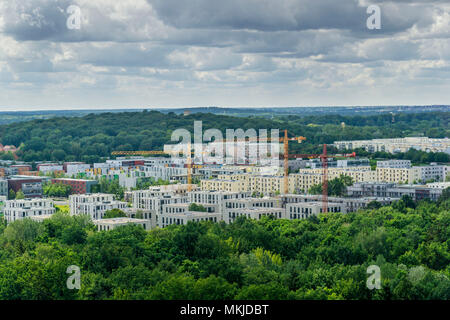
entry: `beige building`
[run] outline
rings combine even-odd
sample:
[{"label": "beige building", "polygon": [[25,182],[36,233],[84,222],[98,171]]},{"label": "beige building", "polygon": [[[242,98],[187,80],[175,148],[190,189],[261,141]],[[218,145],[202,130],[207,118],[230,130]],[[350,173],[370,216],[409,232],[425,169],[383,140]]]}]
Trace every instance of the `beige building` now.
[{"label": "beige building", "polygon": [[245,191],[245,186],[242,186],[240,181],[233,180],[229,179],[229,178],[225,180],[218,178],[219,179],[215,179],[201,180],[200,185],[200,189],[203,191],[214,191],[235,192]]},{"label": "beige building", "polygon": [[[215,180],[201,180],[201,190],[206,191],[225,191],[242,192],[261,193],[265,195],[273,195],[283,193],[284,187],[284,177],[280,176],[258,175],[246,173],[246,174],[224,175],[220,175]],[[373,170],[367,166],[343,168],[328,168],[328,180],[340,177],[342,175],[348,176],[352,178],[353,182],[376,182],[409,183],[423,180],[425,167],[398,168],[382,167]],[[289,185],[288,190],[289,193],[302,193],[307,192],[312,186],[323,183],[323,168],[308,168],[306,169],[300,169],[298,173],[290,174],[288,180]]]}]

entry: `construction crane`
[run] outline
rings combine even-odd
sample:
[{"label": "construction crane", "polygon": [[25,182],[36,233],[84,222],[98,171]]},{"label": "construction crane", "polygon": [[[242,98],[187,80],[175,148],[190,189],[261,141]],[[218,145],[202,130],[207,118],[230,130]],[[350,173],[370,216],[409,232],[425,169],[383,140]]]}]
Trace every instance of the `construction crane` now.
[{"label": "construction crane", "polygon": [[[322,154],[289,154],[289,141],[296,141],[299,143],[307,139],[301,136],[289,138],[287,130],[284,130],[284,137],[276,138],[275,139],[283,143],[284,151],[283,157],[284,161],[284,194],[288,194],[289,188],[288,189],[289,178],[288,180],[289,172],[289,158],[299,159],[300,158],[309,158],[307,159],[319,158],[322,163],[322,212],[326,213],[328,210],[328,158],[331,157],[342,157],[340,158],[356,157],[356,153],[354,152],[350,154],[338,154],[328,155],[327,150],[327,145],[323,143],[323,150]],[[113,151],[111,155],[118,155],[133,156],[140,155],[144,156],[149,155],[164,155],[179,154],[182,152],[176,151]],[[193,166],[191,155],[196,152],[187,152],[187,168],[188,170],[187,175],[188,191],[192,191],[192,164]],[[273,138],[264,138],[260,139],[256,138],[252,138],[248,140],[267,141],[271,141]],[[188,150],[191,150],[191,144],[189,141],[188,146]],[[228,142],[226,139],[221,142]],[[204,154],[209,152],[201,152]]]},{"label": "construction crane", "polygon": [[[184,153],[181,151],[165,151],[153,150],[150,150],[146,151],[114,151],[110,154],[116,156],[120,155],[125,156],[138,156],[161,155],[170,155]],[[186,159],[187,159],[186,163],[187,169],[187,176],[188,192],[192,191],[192,160],[191,156],[194,152],[190,151],[192,152],[187,152]],[[187,150],[191,150],[191,144],[189,141],[188,144]],[[204,153],[208,153],[206,152],[201,152]]]},{"label": "construction crane", "polygon": [[[289,164],[288,159],[289,141],[296,141],[299,143],[306,140],[306,138],[302,136],[294,137],[288,137],[288,131],[284,129],[284,135],[283,137],[275,138],[268,137],[262,138],[250,138],[247,140],[236,140],[239,141],[258,141],[256,142],[265,141],[270,141],[275,140],[283,143],[284,165],[284,194],[288,194],[288,184]],[[234,140],[222,140],[222,142],[234,142]],[[236,155],[235,158],[237,158]]]},{"label": "construction crane", "polygon": [[323,143],[323,150],[322,154],[292,154],[287,157],[290,158],[310,158],[308,159],[319,158],[322,163],[322,212],[325,213],[328,211],[328,157],[342,157],[346,158],[351,157],[356,157],[356,153],[354,152],[350,154],[340,154],[328,155],[327,150],[327,145]]},{"label": "construction crane", "polygon": [[[288,159],[289,141],[296,141],[299,143],[307,139],[303,136],[295,137],[288,137],[288,131],[284,129],[284,137],[274,138],[267,137],[263,138],[250,138],[247,140],[221,140],[220,142],[256,141],[270,141],[275,140],[283,143],[284,149],[284,193],[287,194],[288,192],[288,180],[289,168]],[[143,156],[154,155],[163,155],[178,154],[181,152],[159,151],[114,151],[110,154],[114,155],[135,156],[139,155]],[[188,152],[187,157],[187,167],[188,171],[187,176],[188,190],[189,192],[191,188],[192,176],[192,162],[191,155],[195,152]],[[188,150],[191,150],[191,144],[192,143],[188,142]],[[209,153],[207,152],[201,152],[204,153]],[[237,158],[235,154],[235,159]]]}]

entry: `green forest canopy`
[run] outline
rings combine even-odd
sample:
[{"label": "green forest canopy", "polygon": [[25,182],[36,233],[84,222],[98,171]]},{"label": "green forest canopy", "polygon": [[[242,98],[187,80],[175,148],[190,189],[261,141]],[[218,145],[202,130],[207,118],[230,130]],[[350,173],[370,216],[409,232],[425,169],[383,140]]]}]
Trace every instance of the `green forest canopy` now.
[{"label": "green forest canopy", "polygon": [[[232,224],[205,222],[155,229],[148,232],[136,224],[111,230],[97,232],[86,216],[73,216],[59,212],[41,224],[26,218],[7,225],[0,224],[0,299],[450,299],[450,189],[447,190],[439,203],[400,201],[391,206],[345,214],[331,213],[304,220],[274,220],[267,218],[257,221],[240,218]],[[366,287],[367,267],[375,264],[381,268],[381,290],[371,290]],[[71,264],[81,268],[81,290],[66,289],[67,269]]]}]

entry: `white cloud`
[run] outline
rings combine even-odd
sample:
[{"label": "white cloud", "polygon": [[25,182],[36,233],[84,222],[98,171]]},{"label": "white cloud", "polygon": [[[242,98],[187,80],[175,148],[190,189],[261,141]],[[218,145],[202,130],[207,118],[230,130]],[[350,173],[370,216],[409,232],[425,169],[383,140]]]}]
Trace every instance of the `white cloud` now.
[{"label": "white cloud", "polygon": [[[232,106],[351,104],[427,104],[448,103],[450,92],[442,89],[450,84],[450,5],[445,1],[282,0],[278,1],[264,0],[122,0],[13,0],[0,2],[0,106],[108,107],[213,105]],[[369,30],[365,28],[367,16],[365,9],[369,3],[378,3],[382,10],[382,30]],[[82,13],[81,30],[69,30],[66,26],[67,14],[65,10],[70,5],[79,5]]]}]

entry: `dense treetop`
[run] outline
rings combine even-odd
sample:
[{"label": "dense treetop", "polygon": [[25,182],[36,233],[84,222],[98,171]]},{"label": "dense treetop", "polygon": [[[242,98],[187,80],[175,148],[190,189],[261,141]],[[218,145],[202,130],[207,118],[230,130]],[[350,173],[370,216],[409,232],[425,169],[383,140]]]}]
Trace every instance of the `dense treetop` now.
[{"label": "dense treetop", "polygon": [[[203,222],[146,231],[140,226],[128,226],[98,233],[85,216],[71,216],[60,212],[41,224],[25,218],[6,226],[0,223],[0,299],[246,299],[450,299],[450,189],[446,191],[438,203],[421,202],[415,203],[406,198],[390,206],[347,214],[331,213],[304,220],[274,220],[266,218],[258,221],[241,218],[231,224]],[[66,268],[71,265],[78,265],[81,271],[81,290],[68,290]],[[381,268],[381,290],[367,289],[367,267],[375,264]]]}]

